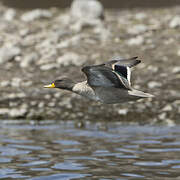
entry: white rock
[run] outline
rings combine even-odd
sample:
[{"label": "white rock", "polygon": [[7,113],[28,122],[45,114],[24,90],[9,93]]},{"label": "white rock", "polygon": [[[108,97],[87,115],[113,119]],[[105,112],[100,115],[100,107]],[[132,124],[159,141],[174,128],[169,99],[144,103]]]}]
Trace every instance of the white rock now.
[{"label": "white rock", "polygon": [[75,36],[69,39],[65,40],[61,42],[57,45],[57,48],[61,49],[62,48],[66,48],[70,46],[76,46],[79,42],[81,39],[81,35],[75,35]]},{"label": "white rock", "polygon": [[22,79],[16,77],[12,79],[11,84],[12,87],[20,87],[20,85],[22,81]]},{"label": "white rock", "polygon": [[135,18],[138,20],[142,20],[146,18],[148,16],[144,13],[137,13],[136,15],[135,13]]},{"label": "white rock", "polygon": [[161,85],[161,83],[154,81],[150,81],[148,84],[149,89],[150,88],[154,88],[162,86]]},{"label": "white rock", "polygon": [[20,48],[15,46],[9,47],[3,46],[5,47],[0,48],[0,64],[4,63],[11,60],[17,56],[20,55],[21,51],[21,50]]},{"label": "white rock", "polygon": [[27,112],[27,108],[22,108],[24,107],[20,108],[14,108],[9,111],[9,116],[14,118],[17,117],[23,117]]},{"label": "white rock", "polygon": [[14,9],[11,8],[7,9],[7,10],[4,15],[4,19],[7,21],[11,21],[15,18],[16,14],[16,11]]},{"label": "white rock", "polygon": [[58,64],[54,63],[50,63],[52,64],[48,64],[42,65],[41,64],[40,69],[44,71],[52,70],[53,69],[58,68]]},{"label": "white rock", "polygon": [[10,81],[1,81],[0,84],[1,87],[7,87],[11,84]]},{"label": "white rock", "polygon": [[158,118],[161,120],[165,120],[167,115],[166,112],[164,112],[160,114],[159,113]]},{"label": "white rock", "polygon": [[27,22],[29,22],[33,21],[37,19],[44,18],[50,18],[52,17],[52,13],[49,11],[48,10],[36,9],[37,10],[33,10],[29,12],[25,13],[21,16],[21,20]]},{"label": "white rock", "polygon": [[161,110],[164,111],[172,111],[173,109],[171,105],[167,105]]},{"label": "white rock", "polygon": [[167,126],[172,127],[176,126],[176,122],[175,124],[174,120],[169,119],[165,119],[164,122]]},{"label": "white rock", "polygon": [[83,65],[83,64],[85,61],[85,57],[81,56],[80,56],[77,54],[72,52],[68,52],[70,53],[65,54],[57,59],[57,63],[61,66],[65,66],[74,65],[79,66]]},{"label": "white rock", "polygon": [[74,0],[71,5],[71,10],[70,8],[71,13],[70,11],[72,18],[73,18],[77,20],[84,18],[93,19],[102,18],[103,16],[103,10],[104,10],[102,5],[99,1],[95,0]]},{"label": "white rock", "polygon": [[180,66],[176,66],[178,67],[174,67],[172,70],[173,73],[180,73]]},{"label": "white rock", "polygon": [[175,28],[180,26],[180,16],[178,15],[174,16],[176,17],[172,17],[174,18],[170,21],[169,26],[171,28]]},{"label": "white rock", "polygon": [[130,34],[134,34],[135,35],[143,33],[147,31],[148,29],[149,28],[145,25],[143,24],[139,24],[137,25],[136,25],[128,29],[128,33]]},{"label": "white rock", "polygon": [[38,105],[38,108],[42,108],[46,105],[45,104],[44,102],[40,102]]},{"label": "white rock", "polygon": [[27,68],[36,61],[38,60],[38,54],[34,52],[28,55],[24,58],[22,58],[22,61],[20,63],[20,67],[23,68]]},{"label": "white rock", "polygon": [[177,55],[180,56],[180,48],[177,52]]},{"label": "white rock", "polygon": [[123,115],[127,115],[128,111],[128,109],[120,109],[119,111],[118,109],[118,114]]},{"label": "white rock", "polygon": [[137,37],[129,39],[127,42],[127,43],[129,46],[140,45],[144,43],[144,38],[141,36],[137,36]]},{"label": "white rock", "polygon": [[9,113],[9,109],[7,108],[0,108],[0,115],[4,115]]},{"label": "white rock", "polygon": [[7,97],[9,99],[21,98],[25,98],[26,96],[26,94],[24,93],[10,93],[12,94],[8,94]]}]

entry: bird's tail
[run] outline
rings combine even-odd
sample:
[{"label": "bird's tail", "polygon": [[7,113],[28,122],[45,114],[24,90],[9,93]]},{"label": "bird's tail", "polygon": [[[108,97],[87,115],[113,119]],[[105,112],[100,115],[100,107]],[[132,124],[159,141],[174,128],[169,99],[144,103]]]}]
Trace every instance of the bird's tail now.
[{"label": "bird's tail", "polygon": [[147,93],[145,93],[141,91],[133,89],[134,90],[128,91],[129,95],[135,96],[141,98],[150,98],[154,97],[154,95]]}]

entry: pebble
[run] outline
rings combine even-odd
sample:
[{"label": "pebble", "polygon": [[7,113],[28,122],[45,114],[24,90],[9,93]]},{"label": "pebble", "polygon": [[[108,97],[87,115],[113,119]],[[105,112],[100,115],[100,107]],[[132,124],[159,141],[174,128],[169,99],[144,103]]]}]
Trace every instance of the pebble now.
[{"label": "pebble", "polygon": [[169,105],[167,105],[161,110],[164,111],[172,111],[173,110],[172,106],[168,104]]},{"label": "pebble", "polygon": [[25,22],[29,22],[33,21],[37,19],[44,18],[50,18],[52,17],[52,13],[50,11],[46,10],[38,9],[34,9],[36,10],[33,10],[29,12],[24,13],[21,17],[21,20]]},{"label": "pebble", "polygon": [[37,53],[33,52],[32,53],[27,55],[26,57],[22,58],[21,62],[20,63],[20,67],[23,68],[28,68],[30,65],[35,64],[33,63],[37,61],[39,57]]},{"label": "pebble", "polygon": [[78,43],[79,45],[79,43],[81,39],[81,35],[77,35],[73,36],[73,37],[63,41],[58,44],[57,47],[58,48],[60,49],[65,48],[72,46],[76,46]]},{"label": "pebble", "polygon": [[176,66],[178,67],[174,67],[172,70],[173,73],[180,73],[180,66]]},{"label": "pebble", "polygon": [[99,19],[103,18],[104,14],[104,9],[102,5],[99,1],[95,0],[74,0],[71,5],[70,11],[72,18],[76,20],[83,19],[96,19],[100,18]]},{"label": "pebble", "polygon": [[166,118],[166,114],[167,116],[166,112],[164,112],[160,114],[159,113],[158,118],[161,120],[165,120]]},{"label": "pebble", "polygon": [[177,55],[180,56],[180,48],[177,52]]},{"label": "pebble", "polygon": [[0,108],[0,115],[4,115],[9,113],[9,109],[7,108]]},{"label": "pebble", "polygon": [[42,65],[41,64],[40,69],[44,71],[52,70],[53,69],[58,68],[58,64],[54,63],[50,63],[52,64],[48,64]]},{"label": "pebble", "polygon": [[12,87],[20,87],[20,85],[22,81],[22,79],[16,77],[12,79],[11,84]]},{"label": "pebble", "polygon": [[175,28],[180,26],[180,16],[179,15],[175,15],[177,16],[173,17],[169,24],[170,29],[171,28]]},{"label": "pebble", "polygon": [[78,54],[71,52],[69,52],[65,54],[57,59],[57,63],[61,66],[70,66],[68,65],[82,66],[85,61],[85,57],[81,56],[78,55]]},{"label": "pebble", "polygon": [[151,81],[148,83],[148,87],[152,89],[153,88],[160,87],[161,85],[161,83],[160,82],[152,81]]},{"label": "pebble", "polygon": [[39,102],[38,107],[39,108],[43,108],[45,105],[45,103],[43,102]]},{"label": "pebble", "polygon": [[137,36],[137,37],[129,39],[128,41],[127,39],[127,44],[130,46],[138,45],[142,45],[144,42],[144,38],[141,36]]},{"label": "pebble", "polygon": [[7,10],[4,14],[4,18],[6,21],[10,21],[14,20],[14,19],[16,15],[16,10],[11,8],[7,9]]},{"label": "pebble", "polygon": [[118,109],[118,114],[123,115],[127,115],[128,111],[128,109],[120,109],[119,111]]},{"label": "pebble", "polygon": [[167,126],[172,127],[176,126],[175,121],[170,119],[165,119],[165,121],[164,121]]},{"label": "pebble", "polygon": [[12,108],[14,109],[10,109],[8,113],[9,116],[13,118],[24,117],[27,112],[27,108]]},{"label": "pebble", "polygon": [[145,32],[149,29],[148,28],[146,25],[142,24],[137,24],[139,25],[134,25],[133,27],[128,29],[128,33],[130,34],[137,35]]},{"label": "pebble", "polygon": [[9,109],[8,115],[12,118],[24,117],[25,115],[28,111],[27,108],[28,110],[28,105],[26,104],[22,104],[19,108],[15,108]]},{"label": "pebble", "polygon": [[22,98],[26,97],[26,94],[22,92],[23,93],[11,93],[5,96],[9,99]]},{"label": "pebble", "polygon": [[3,46],[5,47],[0,48],[0,64],[7,62],[11,60],[17,56],[21,54],[21,50],[20,48],[15,46],[9,47]]},{"label": "pebble", "polygon": [[0,84],[1,87],[7,87],[11,84],[10,81],[1,81]]},{"label": "pebble", "polygon": [[135,15],[135,19],[140,20],[142,20],[146,18],[147,16],[145,13],[141,12],[136,14]]}]

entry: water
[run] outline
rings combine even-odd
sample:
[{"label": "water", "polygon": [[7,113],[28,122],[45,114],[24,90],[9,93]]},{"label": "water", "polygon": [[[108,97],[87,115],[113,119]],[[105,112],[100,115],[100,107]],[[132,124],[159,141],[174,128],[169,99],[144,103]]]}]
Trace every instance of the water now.
[{"label": "water", "polygon": [[50,124],[32,125],[20,124],[22,125],[5,124],[1,123],[0,130],[0,179],[16,179],[45,180],[51,180],[86,179],[98,179],[102,180],[115,179],[122,180],[131,179],[135,180],[144,179],[163,179],[167,180],[180,178],[180,127],[137,126],[124,126],[117,123],[105,123],[102,125],[99,123],[93,124],[87,123],[84,128],[79,128],[72,122],[65,123]]}]

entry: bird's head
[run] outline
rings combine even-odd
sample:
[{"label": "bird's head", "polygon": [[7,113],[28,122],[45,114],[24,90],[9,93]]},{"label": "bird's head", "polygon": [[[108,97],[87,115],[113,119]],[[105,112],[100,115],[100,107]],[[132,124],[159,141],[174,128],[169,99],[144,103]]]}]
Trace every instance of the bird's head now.
[{"label": "bird's head", "polygon": [[66,77],[61,77],[63,78],[60,78],[56,80],[55,80],[50,84],[43,87],[45,88],[57,88],[61,89],[72,90],[72,89],[75,84],[71,79]]}]

